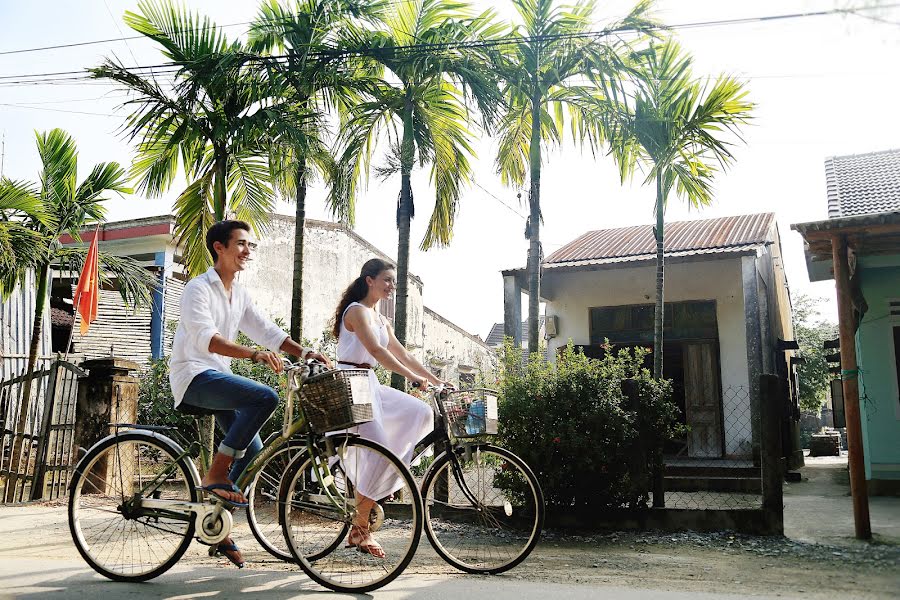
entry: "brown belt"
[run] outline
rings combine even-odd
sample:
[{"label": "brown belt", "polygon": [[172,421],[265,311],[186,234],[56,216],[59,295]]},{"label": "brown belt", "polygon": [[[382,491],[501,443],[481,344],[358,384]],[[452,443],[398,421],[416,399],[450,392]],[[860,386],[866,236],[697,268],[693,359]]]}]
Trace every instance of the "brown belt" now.
[{"label": "brown belt", "polygon": [[365,363],[357,363],[346,361],[338,361],[338,364],[348,365],[363,369],[373,369],[372,365]]}]

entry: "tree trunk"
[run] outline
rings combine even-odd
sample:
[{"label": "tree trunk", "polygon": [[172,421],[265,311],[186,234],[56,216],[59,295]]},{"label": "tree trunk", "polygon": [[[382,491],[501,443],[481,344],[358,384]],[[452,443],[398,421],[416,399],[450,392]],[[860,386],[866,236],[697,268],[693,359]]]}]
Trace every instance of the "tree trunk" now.
[{"label": "tree trunk", "polygon": [[663,372],[663,351],[664,303],[664,218],[663,173],[657,175],[656,224],[654,232],[656,240],[656,303],[654,317],[653,360],[653,377],[661,380]]},{"label": "tree trunk", "polygon": [[529,354],[537,352],[539,348],[539,314],[541,269],[540,214],[541,141],[540,134],[541,100],[540,91],[535,83],[534,90],[532,94],[532,127],[529,152],[530,173],[529,214],[530,241],[527,266],[529,285],[528,316],[528,350]]},{"label": "tree trunk", "polygon": [[305,159],[300,159],[296,175],[296,201],[293,272],[291,304],[290,337],[295,340],[300,341],[302,336],[303,314],[303,255],[305,228],[305,201],[307,192],[306,171]]},{"label": "tree trunk", "polygon": [[216,155],[215,162],[214,191],[213,205],[215,221],[217,222],[225,219],[227,207],[226,200],[227,157],[227,155],[223,149],[217,147],[215,151]]},{"label": "tree trunk", "polygon": [[[414,160],[415,149],[413,135],[413,107],[411,90],[407,88],[403,117],[403,137],[401,147],[401,191],[397,215],[398,237],[396,301],[394,330],[398,341],[405,346],[407,341],[408,293],[408,271],[410,240],[410,228],[413,211],[413,202],[411,186],[411,172]],[[405,378],[393,372],[391,380],[392,388],[405,390]]]},{"label": "tree trunk", "polygon": [[[22,385],[22,392],[15,430],[19,434],[14,437],[13,451],[10,460],[10,467],[11,475],[7,478],[6,493],[6,502],[13,502],[19,477],[17,472],[20,466],[24,435],[30,403],[33,381],[31,377],[34,372],[41,339],[43,311],[45,307],[48,287],[49,261],[40,266],[36,275],[38,279],[35,300],[35,310],[26,371],[26,377]],[[39,485],[35,480],[32,485]]]}]

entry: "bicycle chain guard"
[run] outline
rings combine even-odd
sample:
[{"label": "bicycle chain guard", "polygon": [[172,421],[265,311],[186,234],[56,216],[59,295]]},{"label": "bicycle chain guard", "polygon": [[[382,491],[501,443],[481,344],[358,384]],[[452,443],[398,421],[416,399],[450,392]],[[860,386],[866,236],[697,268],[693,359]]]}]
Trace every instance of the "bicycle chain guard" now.
[{"label": "bicycle chain guard", "polygon": [[197,511],[197,521],[198,525],[197,529],[198,537],[202,543],[209,545],[216,545],[226,538],[231,532],[233,525],[233,518],[231,512],[226,509],[222,506],[217,504],[203,505],[205,506]]}]

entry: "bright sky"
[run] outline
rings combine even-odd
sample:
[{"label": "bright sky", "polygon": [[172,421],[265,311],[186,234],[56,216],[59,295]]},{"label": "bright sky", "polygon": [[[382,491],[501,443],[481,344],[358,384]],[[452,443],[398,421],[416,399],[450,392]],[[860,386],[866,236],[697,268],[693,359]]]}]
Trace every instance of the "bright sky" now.
[{"label": "bright sky", "polygon": [[[753,126],[746,130],[746,145],[736,149],[737,163],[718,178],[716,204],[700,212],[690,211],[673,196],[666,214],[669,221],[771,211],[777,215],[792,294],[807,293],[828,298],[826,314],[833,318],[833,283],[808,283],[801,239],[788,225],[826,218],[824,158],[900,147],[900,121],[895,107],[900,85],[894,72],[900,61],[900,9],[884,1],[872,20],[856,16],[814,16],[790,20],[678,30],[679,41],[695,55],[695,75],[712,76],[725,72],[745,79],[758,108]],[[475,164],[477,183],[464,194],[451,247],[423,252],[413,248],[410,269],[425,281],[425,304],[473,333],[486,336],[492,323],[503,321],[501,269],[524,266],[527,252],[523,221],[528,207],[518,204],[516,190],[503,188],[493,166],[495,143],[483,138]],[[0,0],[0,76],[71,71],[97,65],[103,57],[114,53],[128,65],[158,64],[162,58],[151,42],[140,39],[37,52],[1,54],[13,50],[132,36],[120,19],[125,10],[136,10],[136,0],[84,0],[80,2],[19,2]],[[0,86],[0,135],[5,136],[4,175],[14,179],[36,180],[39,167],[33,131],[62,127],[78,141],[83,175],[96,162],[115,160],[127,164],[133,152],[117,133],[125,113],[116,109],[123,96],[107,83]],[[654,186],[641,186],[641,178],[621,187],[613,165],[603,156],[596,159],[567,145],[547,154],[542,177],[543,239],[546,256],[588,230],[651,223]],[[752,3],[709,0],[660,0],[656,15],[669,25],[873,5],[877,0],[761,0]],[[394,217],[400,177],[383,182],[373,178],[359,203],[356,232],[389,254],[396,257],[397,235]],[[187,5],[208,15],[221,25],[246,23],[256,14],[254,1],[187,0]],[[119,198],[108,203],[110,221],[168,213],[177,188],[167,199]],[[413,175],[417,217],[413,223],[413,246],[422,240],[433,200],[426,170]],[[313,188],[306,216],[327,220],[322,188]],[[618,0],[602,4],[603,14],[622,15],[631,4]],[[504,15],[513,15],[509,2],[477,0],[476,5],[495,6]],[[230,36],[242,35],[243,24],[225,29]],[[282,203],[278,211],[293,215],[293,206]]]}]

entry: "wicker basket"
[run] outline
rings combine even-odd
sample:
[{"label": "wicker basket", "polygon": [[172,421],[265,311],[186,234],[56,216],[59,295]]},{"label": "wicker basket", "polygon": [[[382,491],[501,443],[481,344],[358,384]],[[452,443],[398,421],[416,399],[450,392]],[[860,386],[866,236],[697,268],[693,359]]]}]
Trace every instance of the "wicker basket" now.
[{"label": "wicker basket", "polygon": [[371,389],[368,371],[363,369],[333,370],[306,379],[300,390],[300,401],[305,415],[313,431],[320,433],[344,429],[369,421],[373,419]]},{"label": "wicker basket", "polygon": [[496,392],[488,389],[470,389],[450,392],[443,402],[447,418],[449,431],[452,436],[458,438],[497,434],[498,414]]}]

